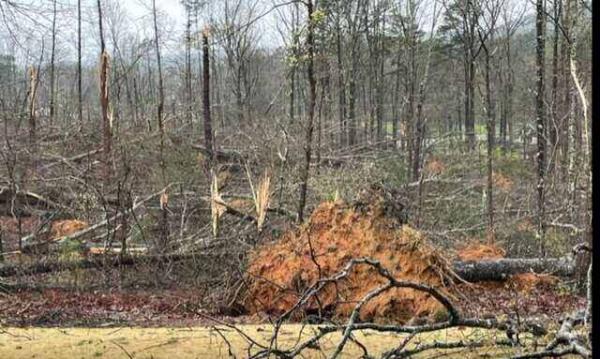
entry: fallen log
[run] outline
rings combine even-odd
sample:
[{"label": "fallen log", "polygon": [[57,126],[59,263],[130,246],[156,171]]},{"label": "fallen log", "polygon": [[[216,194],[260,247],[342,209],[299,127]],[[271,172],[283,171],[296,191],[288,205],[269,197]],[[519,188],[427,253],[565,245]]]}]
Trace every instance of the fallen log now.
[{"label": "fallen log", "polygon": [[544,273],[567,277],[575,274],[575,260],[571,257],[562,257],[558,258],[505,258],[493,260],[469,261],[464,262],[458,261],[454,262],[454,272],[463,279],[470,282],[485,281],[498,281],[505,280],[508,276],[516,274],[533,272],[534,273]]},{"label": "fallen log", "polygon": [[187,259],[206,257],[211,256],[206,254],[172,254],[168,255],[154,255],[122,256],[118,255],[112,256],[96,256],[79,260],[71,260],[67,261],[63,260],[43,261],[26,265],[6,265],[0,266],[0,277],[10,277],[18,275],[29,275],[42,274],[63,271],[69,271],[81,269],[106,268],[124,266],[131,266],[137,263],[159,264],[176,262]]},{"label": "fallen log", "polygon": [[[545,273],[567,277],[572,276],[575,272],[575,262],[570,256],[561,258],[536,258],[530,259],[514,258],[466,262],[456,261],[453,266],[455,273],[463,279],[470,282],[489,281],[502,281],[515,274],[526,273]],[[99,268],[106,266],[126,266],[138,263],[158,263],[172,261],[177,261],[198,256],[198,254],[173,254],[169,255],[142,255],[104,260],[104,257],[71,261],[47,261],[24,265],[6,265],[0,266],[0,277],[8,277],[18,275],[30,275],[77,269]]]}]

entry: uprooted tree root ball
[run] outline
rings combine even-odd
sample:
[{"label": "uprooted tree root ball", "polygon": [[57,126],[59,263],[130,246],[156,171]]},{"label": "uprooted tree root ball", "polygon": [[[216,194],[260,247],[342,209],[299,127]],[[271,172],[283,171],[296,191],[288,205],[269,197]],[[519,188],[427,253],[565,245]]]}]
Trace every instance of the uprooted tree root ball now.
[{"label": "uprooted tree root ball", "polygon": [[[381,197],[367,204],[363,202],[348,204],[340,201],[322,203],[313,213],[308,222],[295,232],[288,232],[277,242],[260,247],[251,255],[247,275],[249,284],[244,303],[245,307],[252,313],[280,314],[292,308],[304,291],[320,279],[336,274],[353,258],[369,257],[379,261],[396,279],[413,281],[435,287],[450,295],[453,276],[450,264],[420,233],[399,221],[397,216],[390,215],[390,202]],[[358,302],[371,291],[385,284],[387,280],[382,277],[370,266],[358,265],[340,282],[327,284],[319,294],[311,298],[304,308],[303,314],[315,314],[343,318],[348,317]],[[360,320],[382,322],[388,319],[404,324],[415,317],[444,318],[445,312],[444,307],[427,293],[407,288],[394,288],[365,304],[360,313]]]}]

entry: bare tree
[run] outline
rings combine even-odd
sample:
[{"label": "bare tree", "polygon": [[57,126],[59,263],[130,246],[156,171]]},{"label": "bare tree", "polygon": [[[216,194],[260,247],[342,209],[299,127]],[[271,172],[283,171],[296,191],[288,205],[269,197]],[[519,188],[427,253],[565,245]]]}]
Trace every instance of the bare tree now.
[{"label": "bare tree", "polygon": [[204,121],[204,142],[206,147],[210,152],[211,156],[210,160],[213,161],[215,157],[216,148],[214,143],[211,116],[210,93],[210,56],[209,54],[208,29],[205,29],[202,33],[203,68],[203,99]]},{"label": "bare tree", "polygon": [[55,106],[56,96],[55,89],[56,85],[55,74],[55,63],[56,41],[56,21],[57,11],[56,7],[57,3],[55,0],[53,2],[53,16],[52,23],[51,46],[50,71],[50,81],[49,85],[50,89],[50,102],[49,107],[50,115],[49,120],[51,125],[53,124],[55,115]]},{"label": "bare tree", "polygon": [[308,116],[305,128],[306,133],[304,147],[304,161],[302,170],[300,176],[300,198],[298,206],[298,221],[301,222],[303,221],[309,175],[312,150],[312,145],[314,126],[314,121],[316,98],[316,81],[314,71],[314,55],[315,50],[314,37],[315,19],[313,19],[314,10],[312,0],[308,0],[306,4],[307,12],[307,35],[306,39],[307,55],[307,73],[309,84],[309,93]]},{"label": "bare tree", "polygon": [[238,0],[226,0],[222,3],[223,7],[223,18],[219,21],[215,21],[216,25],[214,30],[225,53],[229,81],[231,90],[235,98],[236,107],[235,112],[238,124],[242,124],[244,119],[248,114],[248,99],[251,93],[255,83],[249,70],[250,60],[254,54],[258,37],[254,24],[251,20],[255,15],[259,3],[255,0],[250,1]]},{"label": "bare tree", "polygon": [[103,20],[101,0],[97,0],[98,21],[100,38],[100,72],[99,76],[100,88],[100,104],[102,113],[103,143],[103,149],[102,153],[103,157],[103,175],[105,183],[107,185],[111,175],[112,159],[112,122],[109,116],[109,89],[108,85],[109,67],[109,56],[106,50],[103,27]]},{"label": "bare tree", "polygon": [[493,164],[494,150],[496,146],[496,104],[494,86],[495,71],[493,71],[493,57],[497,50],[495,41],[496,23],[503,5],[504,0],[486,2],[482,12],[481,21],[478,25],[478,33],[484,56],[485,84],[485,111],[487,118],[487,186],[486,192],[487,202],[488,228],[488,239],[492,244],[495,240],[493,173]]},{"label": "bare tree", "polygon": [[536,235],[539,241],[540,247],[540,251],[543,255],[546,251],[545,244],[545,225],[544,221],[545,215],[545,177],[546,137],[545,133],[546,129],[545,89],[545,84],[544,80],[545,72],[545,31],[546,25],[545,4],[545,0],[536,0],[536,98],[535,102],[536,106],[537,149],[537,174],[538,178],[537,189],[537,228]]},{"label": "bare tree", "polygon": [[81,25],[82,21],[81,12],[81,0],[78,0],[77,5],[77,63],[77,85],[78,101],[77,105],[78,111],[78,124],[81,130],[83,126],[83,118],[82,83],[82,30]]}]

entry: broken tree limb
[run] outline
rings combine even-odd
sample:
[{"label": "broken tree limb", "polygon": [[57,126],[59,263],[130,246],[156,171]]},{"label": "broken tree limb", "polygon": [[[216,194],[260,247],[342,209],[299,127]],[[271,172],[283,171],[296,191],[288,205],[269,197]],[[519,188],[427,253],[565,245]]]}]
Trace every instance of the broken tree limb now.
[{"label": "broken tree limb", "polygon": [[36,207],[42,210],[55,209],[59,209],[63,210],[67,208],[57,203],[38,194],[32,192],[20,190],[14,191],[6,187],[0,187],[0,203],[4,206],[0,212],[11,216],[11,208],[13,200],[17,201],[20,207],[14,209],[27,215],[26,207]]},{"label": "broken tree limb", "polygon": [[[122,211],[110,218],[106,219],[91,226],[69,235],[53,239],[52,242],[64,242],[62,241],[77,239],[87,234],[105,226],[109,223],[111,223],[118,219],[125,214],[131,213],[145,203],[163,193],[175,183],[171,183],[161,190],[145,197],[140,201],[136,203],[130,208],[124,211]],[[40,245],[45,245],[49,243],[46,241],[39,241],[31,242],[36,237],[30,235],[23,238],[23,250],[31,249]]]},{"label": "broken tree limb", "polygon": [[[241,163],[245,161],[244,156],[240,153],[236,151],[232,150],[216,150],[216,158],[217,162],[236,162]],[[206,148],[205,146],[197,144],[193,144],[190,146],[194,149],[199,151],[200,153],[208,158],[212,158],[212,151]]]},{"label": "broken tree limb", "polygon": [[563,257],[559,258],[506,258],[494,260],[471,261],[465,262],[458,261],[454,262],[454,270],[456,274],[467,281],[475,282],[480,281],[498,281],[506,279],[508,276],[523,273],[546,273],[561,276],[572,276],[575,272],[575,260],[571,257]]},{"label": "broken tree limb", "polygon": [[102,152],[103,148],[99,148],[84,153],[78,154],[78,155],[67,158],[60,156],[57,155],[52,157],[57,157],[58,159],[57,161],[49,163],[41,167],[42,171],[53,167],[58,165],[62,163],[65,163],[76,162],[82,159],[89,157],[98,153]]}]

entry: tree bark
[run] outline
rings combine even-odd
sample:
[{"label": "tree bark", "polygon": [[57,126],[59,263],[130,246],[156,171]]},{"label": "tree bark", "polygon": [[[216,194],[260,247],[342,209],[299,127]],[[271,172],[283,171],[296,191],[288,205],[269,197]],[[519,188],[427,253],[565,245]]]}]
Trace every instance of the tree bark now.
[{"label": "tree bark", "polygon": [[210,61],[207,29],[202,34],[203,64],[203,101],[204,123],[204,141],[206,148],[211,152],[211,161],[215,160],[215,148],[213,138],[210,102]]},{"label": "tree bark", "polygon": [[187,12],[186,33],[186,43],[185,50],[186,52],[185,56],[186,60],[185,77],[185,87],[187,104],[187,108],[186,117],[188,126],[192,129],[193,123],[193,105],[192,82],[191,53],[191,44],[192,40],[191,35],[191,27],[192,23],[191,18],[191,8],[186,8]]},{"label": "tree bark", "polygon": [[557,151],[559,139],[558,96],[558,67],[559,63],[558,59],[559,55],[558,49],[559,37],[559,24],[562,0],[553,0],[553,12],[554,22],[552,50],[552,67],[551,102],[551,116],[552,122],[549,126],[548,130],[549,134],[550,156],[549,160],[550,164],[549,172],[554,174],[554,168],[556,167]]},{"label": "tree bark", "polygon": [[312,141],[314,126],[314,121],[316,98],[316,81],[314,71],[314,37],[313,4],[312,0],[308,0],[306,4],[307,8],[308,22],[307,45],[308,59],[307,72],[309,83],[309,100],[308,117],[306,127],[306,134],[304,148],[304,162],[300,178],[300,198],[298,206],[298,221],[302,223],[304,213],[310,168],[312,152]]},{"label": "tree bark", "polygon": [[81,0],[78,0],[77,6],[78,18],[78,39],[77,54],[78,58],[77,67],[77,80],[78,102],[78,123],[81,130],[83,127],[83,120],[82,97],[82,44],[81,29]]},{"label": "tree bark", "polygon": [[563,257],[559,258],[546,258],[516,259],[510,258],[494,260],[488,260],[468,262],[454,262],[453,267],[454,271],[462,278],[468,281],[474,282],[481,281],[496,281],[505,279],[511,275],[523,273],[547,273],[559,276],[572,276],[575,272],[575,261],[569,257]]},{"label": "tree bark", "polygon": [[111,159],[112,137],[112,125],[110,120],[108,111],[109,101],[108,73],[109,61],[109,57],[106,51],[103,29],[103,19],[101,1],[97,0],[98,19],[101,49],[100,70],[100,102],[102,114],[103,152],[102,150],[103,160],[103,175],[104,183],[108,184],[111,174]]},{"label": "tree bark", "polygon": [[[512,275],[524,273],[548,273],[553,275],[569,277],[575,273],[575,261],[570,257],[563,257],[559,258],[549,258],[513,259],[509,258],[494,260],[472,261],[457,261],[453,263],[453,269],[456,274],[463,279],[470,282],[489,281],[502,281]],[[190,254],[145,255],[117,257],[112,260],[104,260],[104,258],[92,258],[70,261],[53,261],[39,262],[27,265],[0,265],[0,277],[10,277],[18,275],[31,275],[78,269],[84,269],[110,267],[133,265],[137,263],[161,263],[195,258],[202,256],[211,257],[211,254]]]},{"label": "tree bark", "polygon": [[541,255],[545,253],[545,229],[544,225],[545,209],[545,170],[546,148],[546,139],[545,132],[546,121],[544,101],[545,91],[545,84],[544,80],[545,70],[545,0],[537,0],[536,5],[536,77],[536,115],[537,137],[537,172],[538,177],[537,190],[537,226],[536,235],[539,242]]},{"label": "tree bark", "polygon": [[343,147],[347,144],[346,137],[346,129],[347,125],[346,120],[346,97],[345,92],[344,71],[342,57],[342,47],[341,28],[339,22],[339,16],[338,14],[337,22],[336,35],[337,33],[336,50],[337,65],[338,75],[337,79],[338,85],[338,111],[339,133],[339,146]]},{"label": "tree bark", "polygon": [[49,83],[50,91],[50,100],[49,109],[50,113],[49,122],[51,126],[54,120],[55,114],[55,58],[56,36],[56,0],[53,0],[53,11],[52,30],[51,47],[50,70],[50,79]]}]

